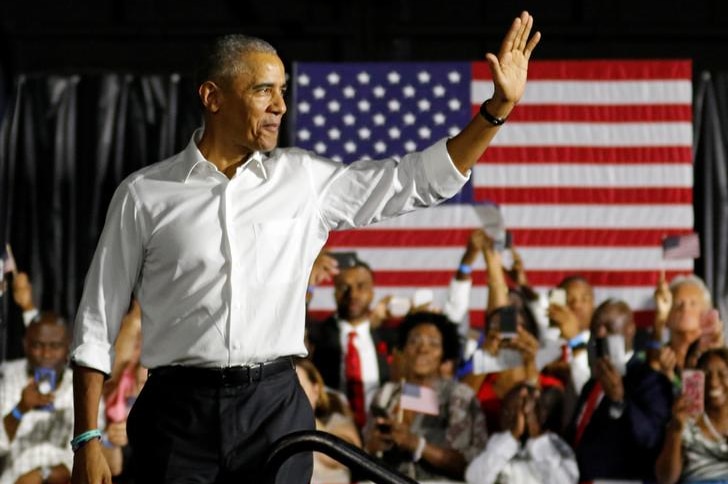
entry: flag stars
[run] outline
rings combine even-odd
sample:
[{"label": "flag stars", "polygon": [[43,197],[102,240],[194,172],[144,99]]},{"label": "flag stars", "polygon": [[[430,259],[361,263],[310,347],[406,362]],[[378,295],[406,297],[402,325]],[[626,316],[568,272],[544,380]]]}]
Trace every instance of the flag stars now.
[{"label": "flag stars", "polygon": [[345,86],[342,91],[344,96],[347,98],[351,98],[355,97],[356,93],[356,89],[353,87],[349,85]]},{"label": "flag stars", "polygon": [[307,141],[310,139],[311,135],[310,131],[306,130],[307,129],[303,129],[299,131],[298,130],[297,136],[298,134],[298,139],[301,141]]},{"label": "flag stars", "polygon": [[336,140],[340,139],[341,134],[340,130],[336,128],[333,128],[328,131],[328,135],[331,140]]},{"label": "flag stars", "polygon": [[379,85],[373,88],[373,95],[377,98],[383,98],[386,92],[385,88]]},{"label": "flag stars", "polygon": [[339,74],[335,72],[332,72],[327,75],[327,80],[331,85],[335,85],[339,83],[340,79],[340,78]]},{"label": "flag stars", "polygon": [[327,148],[326,144],[320,141],[314,145],[314,149],[317,153],[322,154],[324,154],[325,153]]},{"label": "flag stars", "polygon": [[302,102],[298,104],[298,109],[300,113],[304,113],[305,114],[309,112],[310,112],[310,104],[306,102]]},{"label": "flag stars", "polygon": [[423,139],[430,139],[431,135],[431,131],[428,127],[424,126],[423,126],[418,129],[418,135]]},{"label": "flag stars", "polygon": [[356,152],[357,146],[352,140],[348,141],[343,145],[346,152],[351,154]]},{"label": "flag stars", "polygon": [[315,99],[322,99],[325,97],[326,93],[325,89],[320,86],[315,87],[312,92]]},{"label": "flag stars", "polygon": [[387,79],[390,84],[398,84],[400,81],[401,77],[399,73],[395,71],[391,72],[387,74]]},{"label": "flag stars", "polygon": [[385,142],[380,140],[374,144],[374,149],[377,153],[381,154],[386,152],[387,146]]},{"label": "flag stars", "polygon": [[357,76],[357,81],[361,84],[368,84],[370,81],[370,75],[366,72],[360,72]]},{"label": "flag stars", "polygon": [[360,111],[365,112],[369,111],[370,107],[370,102],[364,99],[357,103],[357,106]]},{"label": "flag stars", "polygon": [[417,104],[420,111],[428,111],[430,108],[431,104],[429,100],[422,98],[424,99],[419,100]]},{"label": "flag stars", "polygon": [[345,125],[350,126],[354,125],[356,121],[356,117],[352,114],[350,113],[346,113],[342,118]]},{"label": "flag stars", "polygon": [[416,150],[417,149],[417,145],[414,141],[410,140],[409,140],[404,143],[404,147],[407,152],[412,152]]},{"label": "flag stars", "polygon": [[375,125],[378,126],[383,126],[386,121],[386,117],[381,113],[376,113],[372,118]]},{"label": "flag stars", "polygon": [[434,86],[432,90],[435,97],[438,98],[444,97],[446,90],[443,85],[439,85],[439,84]]},{"label": "flag stars", "polygon": [[400,130],[396,127],[393,127],[388,130],[389,137],[392,139],[399,139],[401,135],[401,134]]},{"label": "flag stars", "polygon": [[408,125],[412,125],[415,123],[416,119],[415,115],[411,113],[407,113],[405,114],[404,114],[402,119],[403,119],[404,124]]},{"label": "flag stars", "polygon": [[369,128],[363,127],[365,128],[360,128],[358,131],[358,135],[360,139],[365,140],[369,139],[371,136],[371,131]]},{"label": "flag stars", "polygon": [[460,101],[455,98],[453,98],[448,101],[448,108],[453,111],[456,111],[460,109],[461,105]]},{"label": "flag stars", "polygon": [[453,126],[448,129],[448,134],[449,136],[453,136],[457,135],[460,131],[460,130],[457,126]]},{"label": "flag stars", "polygon": [[400,107],[400,102],[395,99],[391,99],[387,104],[388,109],[392,112],[396,112],[399,111]]},{"label": "flag stars", "polygon": [[305,74],[301,74],[297,79],[298,83],[303,86],[307,86],[310,84],[310,80],[309,76]]},{"label": "flag stars", "polygon": [[340,109],[340,104],[338,101],[334,100],[333,100],[328,103],[328,108],[329,112],[338,112]]},{"label": "flag stars", "polygon": [[313,117],[313,121],[314,125],[320,127],[325,125],[326,119],[323,115],[317,115]]},{"label": "flag stars", "polygon": [[342,157],[338,155],[333,155],[331,159],[334,161],[338,162],[342,162],[343,161]]},{"label": "flag stars", "polygon": [[440,125],[444,124],[446,120],[446,116],[442,113],[438,112],[433,115],[433,121],[436,125]]},{"label": "flag stars", "polygon": [[459,83],[461,79],[461,76],[459,72],[455,71],[450,71],[447,76],[450,83],[455,84]]},{"label": "flag stars", "polygon": [[424,84],[429,82],[431,78],[430,74],[426,71],[422,71],[417,74],[418,81],[422,84]]},{"label": "flag stars", "polygon": [[415,93],[415,89],[414,87],[410,85],[406,85],[402,90],[403,94],[406,98],[409,98],[414,97]]}]

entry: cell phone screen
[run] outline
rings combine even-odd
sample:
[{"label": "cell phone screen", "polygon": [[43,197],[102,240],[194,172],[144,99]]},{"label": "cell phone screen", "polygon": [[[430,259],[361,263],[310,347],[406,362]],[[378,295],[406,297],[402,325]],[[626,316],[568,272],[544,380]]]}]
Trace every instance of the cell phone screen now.
[{"label": "cell phone screen", "polygon": [[338,263],[339,269],[344,269],[352,267],[356,265],[357,259],[358,261],[356,252],[330,252],[328,255],[335,259]]},{"label": "cell phone screen", "polygon": [[609,357],[609,348],[607,338],[603,337],[597,337],[595,340],[595,354],[597,358]]},{"label": "cell phone screen", "polygon": [[517,325],[516,314],[516,308],[512,306],[507,306],[500,311],[499,331],[502,338],[511,338],[515,337],[517,332],[516,329]]},{"label": "cell phone screen", "polygon": [[691,370],[687,369],[682,371],[682,393],[687,403],[687,410],[689,415],[696,416],[702,414],[704,407],[705,373],[700,370]]}]

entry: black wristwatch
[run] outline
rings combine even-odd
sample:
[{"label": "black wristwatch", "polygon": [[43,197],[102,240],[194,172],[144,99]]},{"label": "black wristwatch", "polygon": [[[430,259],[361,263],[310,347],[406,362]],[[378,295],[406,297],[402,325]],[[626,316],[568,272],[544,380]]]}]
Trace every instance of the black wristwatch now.
[{"label": "black wristwatch", "polygon": [[490,100],[492,99],[488,99],[482,103],[480,107],[480,115],[489,123],[495,126],[499,126],[505,123],[507,118],[501,118],[494,116],[488,112],[486,107]]}]

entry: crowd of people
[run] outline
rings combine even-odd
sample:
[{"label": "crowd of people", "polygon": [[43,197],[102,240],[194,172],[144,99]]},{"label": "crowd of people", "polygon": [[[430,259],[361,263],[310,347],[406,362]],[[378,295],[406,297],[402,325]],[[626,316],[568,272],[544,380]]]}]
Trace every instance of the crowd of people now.
[{"label": "crowd of people", "polygon": [[[636,326],[630,306],[621,300],[596,301],[589,281],[575,273],[558,285],[565,293],[565,305],[547,298],[528,285],[527,273],[516,249],[511,247],[513,267],[503,268],[502,255],[484,230],[473,230],[451,283],[447,301],[412,306],[405,316],[391,314],[390,296],[374,301],[376,273],[365,261],[354,258],[341,266],[327,249],[320,253],[310,277],[311,289],[331,279],[337,310],[323,321],[308,318],[306,336],[308,356],[295,359],[296,372],[316,417],[316,429],[336,436],[420,482],[464,481],[470,484],[503,483],[570,483],[614,480],[640,482],[728,482],[728,354],[723,335],[724,328],[703,282],[694,275],[676,277],[670,284],[659,276],[655,291],[655,321],[641,347],[635,347]],[[0,384],[0,410],[4,416],[0,435],[1,483],[68,483],[72,464],[73,405],[68,330],[65,321],[54,313],[37,311],[32,303],[32,288],[26,274],[19,272],[12,278],[12,296],[27,325],[24,339],[25,359],[4,362]],[[142,307],[132,299],[114,346],[114,365],[104,387],[100,418],[104,425],[103,454],[117,484],[134,482],[128,474],[134,460],[126,432],[127,415],[148,376],[140,361]],[[488,290],[483,328],[468,319],[472,285],[472,267],[482,255],[486,265]],[[357,482],[357,474],[326,455],[315,453],[313,484]],[[698,372],[702,375],[698,411],[683,380]],[[406,402],[413,389],[429,397],[414,405]]]}]

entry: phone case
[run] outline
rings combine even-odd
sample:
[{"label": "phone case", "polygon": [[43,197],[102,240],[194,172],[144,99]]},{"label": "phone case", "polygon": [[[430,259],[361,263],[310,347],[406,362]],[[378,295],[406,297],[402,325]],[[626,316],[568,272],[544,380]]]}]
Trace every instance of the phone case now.
[{"label": "phone case", "polygon": [[699,415],[703,412],[704,404],[705,374],[699,370],[689,370],[685,369],[682,374],[682,393],[687,403],[687,410],[690,415],[695,416]]}]

